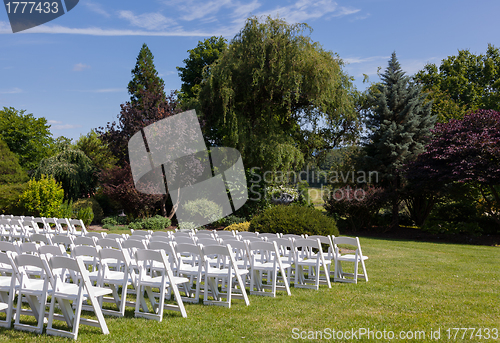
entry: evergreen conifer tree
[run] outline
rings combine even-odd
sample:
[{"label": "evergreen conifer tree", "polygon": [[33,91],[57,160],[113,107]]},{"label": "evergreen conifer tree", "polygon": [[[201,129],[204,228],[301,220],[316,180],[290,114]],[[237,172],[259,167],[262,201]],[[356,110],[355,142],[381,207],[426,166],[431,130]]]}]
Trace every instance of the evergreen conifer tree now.
[{"label": "evergreen conifer tree", "polygon": [[160,78],[154,64],[154,59],[153,55],[146,44],[144,43],[139,53],[135,67],[132,71],[133,78],[128,85],[128,90],[131,97],[131,105],[142,105],[143,92],[146,91],[160,95],[158,98],[158,102],[165,100],[164,83],[163,79]]},{"label": "evergreen conifer tree", "polygon": [[399,216],[400,192],[403,184],[402,171],[404,164],[415,159],[421,153],[425,151],[425,146],[429,141],[432,129],[436,121],[436,117],[431,114],[431,102],[424,102],[425,96],[421,91],[420,86],[410,82],[410,78],[403,72],[394,52],[393,53],[387,69],[381,76],[382,82],[376,86],[369,96],[370,101],[372,105],[368,115],[367,127],[371,132],[365,148],[366,153],[365,162],[365,167],[371,170],[378,171],[382,185],[391,194],[392,216],[392,227],[396,229],[399,225]]}]

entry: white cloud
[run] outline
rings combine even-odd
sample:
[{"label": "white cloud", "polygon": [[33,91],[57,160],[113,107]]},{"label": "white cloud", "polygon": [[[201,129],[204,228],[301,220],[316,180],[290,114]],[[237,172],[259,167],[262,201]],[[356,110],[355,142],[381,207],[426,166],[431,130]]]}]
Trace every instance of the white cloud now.
[{"label": "white cloud", "polygon": [[82,125],[67,124],[64,124],[60,125],[55,125],[51,126],[51,129],[54,130],[58,130],[73,129],[82,127]]},{"label": "white cloud", "polygon": [[90,69],[91,67],[88,65],[81,63],[77,63],[79,64],[75,64],[73,68],[73,71],[82,71],[86,69]]},{"label": "white cloud", "polygon": [[[192,37],[196,37],[217,36],[226,34],[226,32],[221,30],[207,31],[186,31],[182,29],[178,29],[170,31],[154,31],[132,30],[110,29],[105,29],[96,27],[82,28],[72,28],[55,25],[41,25],[15,34],[43,33],[50,34],[74,34],[81,35],[104,36],[169,36]],[[7,30],[2,29],[2,22],[0,22],[0,34],[13,34],[10,28]]]},{"label": "white cloud", "polygon": [[22,93],[23,91],[22,89],[15,87],[14,88],[8,89],[0,90],[0,94],[15,94]]},{"label": "white cloud", "polygon": [[50,129],[53,130],[61,130],[78,128],[82,127],[82,125],[76,124],[63,124],[63,122],[62,121],[52,120],[48,120],[47,123],[51,125]]},{"label": "white cloud", "polygon": [[190,21],[203,18],[210,15],[217,13],[221,8],[230,6],[229,7],[233,6],[231,0],[210,1],[206,2],[207,1],[199,2],[191,0],[181,2],[183,3],[178,6],[178,9],[185,13],[181,18],[183,20]]},{"label": "white cloud", "polygon": [[361,63],[370,62],[379,60],[383,60],[387,61],[390,57],[391,56],[373,56],[364,58],[358,57],[354,57],[342,59],[346,62],[350,64],[354,64]]},{"label": "white cloud", "polygon": [[101,4],[100,4],[89,1],[84,1],[83,4],[84,5],[90,10],[105,17],[110,17],[110,14],[102,8]]},{"label": "white cloud", "polygon": [[359,9],[355,9],[344,7],[338,7],[338,5],[335,1],[329,0],[322,0],[318,1],[310,0],[297,0],[293,5],[279,7],[272,10],[259,13],[258,16],[266,15],[277,16],[284,18],[291,23],[303,22],[307,20],[320,18],[329,15],[336,17],[344,16],[356,13],[360,11]]},{"label": "white cloud", "polygon": [[159,30],[164,29],[169,26],[176,25],[175,21],[166,17],[159,13],[145,13],[140,15],[136,15],[131,11],[127,11],[123,10],[119,12],[120,18],[128,20],[132,25],[150,30]]}]

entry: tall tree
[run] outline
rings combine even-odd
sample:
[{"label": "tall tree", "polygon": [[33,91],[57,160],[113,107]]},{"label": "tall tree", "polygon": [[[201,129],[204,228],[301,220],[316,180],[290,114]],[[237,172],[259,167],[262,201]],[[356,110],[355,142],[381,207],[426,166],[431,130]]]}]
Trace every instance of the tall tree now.
[{"label": "tall tree", "polygon": [[459,50],[457,56],[450,56],[442,60],[439,68],[434,64],[428,64],[414,76],[415,80],[423,86],[425,91],[430,93],[429,99],[435,99],[432,112],[437,115],[439,122],[446,122],[453,118],[460,119],[468,112],[480,109],[487,109],[500,110],[500,50],[489,44],[485,54],[474,54],[467,50]]},{"label": "tall tree", "polygon": [[182,103],[185,108],[194,106],[191,100],[195,99],[201,88],[201,83],[203,79],[203,72],[209,75],[209,70],[205,70],[211,65],[216,62],[219,57],[227,48],[226,38],[213,36],[202,41],[199,41],[197,46],[193,49],[188,50],[189,57],[183,60],[185,67],[177,67],[182,83],[179,97]]},{"label": "tall tree", "polygon": [[410,83],[410,79],[402,70],[394,52],[386,70],[381,76],[382,82],[373,90],[370,99],[373,108],[368,113],[367,127],[370,131],[369,140],[365,147],[366,154],[365,161],[365,167],[379,172],[382,183],[390,193],[392,198],[392,227],[399,227],[399,217],[400,191],[402,187],[402,169],[404,164],[414,159],[421,153],[425,151],[425,145],[429,142],[432,129],[437,118],[431,114],[431,102],[426,102],[420,86]]},{"label": "tall tree", "polygon": [[294,163],[301,163],[304,159],[304,154],[318,147],[324,148],[330,144],[323,137],[329,137],[345,121],[356,121],[350,92],[352,88],[351,79],[342,71],[342,61],[331,52],[323,50],[319,44],[303,33],[310,28],[305,24],[289,24],[282,20],[269,17],[263,22],[254,17],[247,20],[243,29],[233,38],[228,47],[204,77],[199,95],[205,136],[211,145],[234,147],[240,151],[246,167],[259,167],[265,170],[289,170]]},{"label": "tall tree", "polygon": [[42,159],[49,156],[52,151],[52,145],[54,141],[49,130],[50,126],[45,118],[36,118],[31,114],[25,114],[26,110],[17,110],[12,107],[4,107],[0,112],[0,135],[11,151],[18,157],[19,163],[25,170],[30,171],[34,170]]},{"label": "tall tree", "polygon": [[[158,77],[154,67],[152,55],[147,46],[143,45],[135,68],[132,72],[134,78],[129,85],[129,92],[131,96],[131,101],[121,105],[121,111],[117,122],[109,123],[106,128],[100,127],[96,132],[118,160],[118,167],[101,174],[100,178],[107,188],[105,193],[122,204],[122,208],[135,209],[136,205],[126,203],[126,197],[121,196],[125,193],[134,195],[131,199],[141,198],[141,204],[147,204],[148,208],[153,209],[159,202],[163,216],[167,214],[168,189],[164,196],[151,196],[137,192],[133,183],[128,152],[128,142],[135,133],[140,132],[143,128],[160,120],[180,112],[180,106],[173,93],[165,97],[163,81]],[[171,219],[175,213],[175,205],[168,215]]]},{"label": "tall tree", "polygon": [[132,71],[133,78],[128,85],[128,91],[131,97],[130,100],[131,104],[141,106],[142,104],[143,91],[147,90],[148,92],[158,94],[157,101],[158,102],[165,100],[164,81],[159,76],[154,64],[154,57],[146,44],[144,43],[138,55],[135,67]]}]

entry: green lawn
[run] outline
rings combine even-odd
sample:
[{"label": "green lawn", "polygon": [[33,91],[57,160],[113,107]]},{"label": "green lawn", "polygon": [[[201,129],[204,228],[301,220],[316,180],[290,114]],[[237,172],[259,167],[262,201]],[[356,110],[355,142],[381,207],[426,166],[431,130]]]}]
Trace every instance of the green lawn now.
[{"label": "green lawn", "polygon": [[315,208],[322,210],[324,210],[323,205],[324,203],[323,196],[326,191],[326,189],[322,189],[318,187],[309,187],[308,190],[309,198],[310,200],[313,204]]},{"label": "green lawn", "polygon": [[[321,331],[329,333],[333,330],[349,331],[363,329],[384,332],[393,331],[397,337],[401,331],[425,331],[426,339],[414,339],[405,341],[436,342],[428,337],[430,330],[440,330],[441,341],[483,341],[477,337],[470,340],[471,329],[467,334],[467,339],[461,339],[463,331],[458,334],[455,340],[447,339],[447,328],[483,328],[489,328],[491,338],[494,334],[493,329],[500,330],[500,247],[428,243],[367,238],[361,238],[363,253],[371,258],[366,262],[369,276],[369,282],[360,281],[357,285],[334,283],[330,289],[323,286],[317,291],[292,288],[292,297],[280,293],[277,298],[250,296],[250,306],[246,307],[242,300],[234,300],[231,309],[197,304],[186,304],[188,318],[183,318],[176,312],[167,311],[162,322],[133,318],[133,309],[128,309],[127,318],[119,319],[105,316],[111,335],[103,335],[95,328],[80,325],[79,342],[230,342],[234,341],[261,342],[275,342],[292,341],[304,331]],[[39,336],[10,329],[0,329],[0,341],[53,342],[67,342],[69,340],[45,335]],[[367,339],[359,339],[355,341],[372,341]]]}]

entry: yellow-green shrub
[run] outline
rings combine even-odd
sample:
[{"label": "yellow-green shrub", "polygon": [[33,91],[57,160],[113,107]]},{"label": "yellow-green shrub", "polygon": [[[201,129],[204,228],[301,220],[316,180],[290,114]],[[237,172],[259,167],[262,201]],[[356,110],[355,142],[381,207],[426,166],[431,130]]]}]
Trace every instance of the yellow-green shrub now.
[{"label": "yellow-green shrub", "polygon": [[247,231],[248,231],[250,226],[250,222],[246,221],[246,222],[234,224],[228,226],[223,230],[229,231],[233,230],[237,230],[238,232]]},{"label": "yellow-green shrub", "polygon": [[27,188],[20,197],[20,205],[24,210],[26,214],[43,217],[59,217],[61,204],[63,203],[64,191],[60,183],[59,183],[51,176],[42,175],[40,180],[37,181],[33,179],[28,182]]}]

